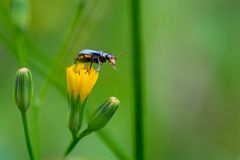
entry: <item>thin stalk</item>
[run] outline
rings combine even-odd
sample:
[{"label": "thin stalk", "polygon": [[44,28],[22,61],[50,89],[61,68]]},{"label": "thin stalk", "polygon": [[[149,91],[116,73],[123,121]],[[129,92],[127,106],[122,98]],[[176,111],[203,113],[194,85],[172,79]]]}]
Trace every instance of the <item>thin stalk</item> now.
[{"label": "thin stalk", "polygon": [[[33,105],[33,120],[31,125],[33,126],[33,130],[32,130],[34,141],[32,141],[36,143],[33,143],[34,145],[36,156],[36,157],[34,158],[39,159],[40,151],[40,144],[39,127],[39,108],[37,106]],[[19,58],[20,64],[22,66],[28,65],[27,64],[26,58],[27,54],[27,48],[26,43],[25,32],[20,30],[17,28],[16,27],[17,39],[17,54]],[[30,144],[30,141],[29,142]],[[29,151],[29,148],[28,149]],[[32,153],[32,150],[31,151]]]},{"label": "thin stalk", "polygon": [[35,104],[32,105],[32,121],[31,125],[32,129],[31,132],[32,130],[32,137],[35,156],[35,158],[36,160],[40,159],[40,128],[39,123],[40,125],[39,119],[40,121],[39,114],[40,108],[36,105],[35,105],[36,103],[35,101]]},{"label": "thin stalk", "polygon": [[[73,41],[78,43],[73,44],[75,45],[80,46],[86,46],[86,43],[87,45],[93,36],[92,36],[99,28],[100,23],[102,23],[102,19],[106,13],[107,12],[109,12],[109,7],[111,0],[104,0],[104,4],[103,1],[94,0],[96,1],[92,1],[92,5],[88,5],[92,7],[88,9],[90,10],[87,12],[85,17],[80,24],[81,25],[81,29],[75,34],[75,37]],[[86,31],[87,29],[88,34],[86,35],[84,34]],[[100,7],[101,12],[97,11],[99,10]],[[84,41],[81,41],[81,39],[84,39]],[[98,17],[96,20],[96,16]],[[76,39],[79,38],[80,36],[80,39]],[[91,20],[94,19],[93,21]]]},{"label": "thin stalk", "polygon": [[26,50],[25,37],[23,32],[21,31],[16,31],[17,33],[17,42],[16,40],[17,52],[18,56],[21,67],[26,65],[26,60],[25,58],[26,54]]},{"label": "thin stalk", "polygon": [[[123,150],[114,138],[109,135],[108,132],[104,131],[105,130],[102,130],[95,132],[99,139],[100,138],[101,140],[118,159],[127,160],[131,159],[129,157],[129,156],[126,151]],[[90,119],[90,114],[88,111],[87,117],[87,121],[91,120]]]},{"label": "thin stalk", "polygon": [[83,0],[79,2],[77,10],[73,17],[70,25],[64,37],[64,39],[61,46],[58,51],[52,68],[48,75],[47,79],[44,84],[40,92],[40,94],[39,98],[42,100],[46,94],[47,91],[50,84],[50,79],[52,79],[52,78],[58,69],[61,64],[61,62],[65,54],[68,47],[68,43],[69,43],[77,27],[79,19],[82,14],[83,9],[85,4],[85,0]]},{"label": "thin stalk", "polygon": [[27,118],[26,111],[25,111],[21,112],[23,126],[24,130],[25,138],[26,142],[29,155],[30,159],[33,160],[34,160],[34,156],[31,143],[29,134],[28,127]]},{"label": "thin stalk", "polygon": [[97,134],[103,142],[103,144],[104,142],[106,146],[107,145],[112,152],[118,157],[118,159],[124,160],[128,160],[129,158],[127,154],[123,151],[111,136],[106,133],[108,132],[100,131],[98,132],[97,133]]},{"label": "thin stalk", "polygon": [[134,97],[134,103],[135,101],[134,108],[134,123],[135,129],[134,127],[135,141],[134,152],[136,160],[144,160],[144,129],[143,120],[144,122],[143,115],[143,85],[143,62],[142,64],[143,56],[142,42],[141,35],[141,9],[140,0],[131,0],[131,20],[132,44],[133,52],[132,56],[133,70],[133,77]]},{"label": "thin stalk", "polygon": [[73,138],[72,142],[71,142],[65,152],[64,157],[65,158],[69,155],[74,148],[81,139],[91,133],[91,131],[90,133],[87,129],[83,131],[80,135],[75,138]]},{"label": "thin stalk", "polygon": [[12,54],[13,52],[14,56],[16,54],[15,50],[15,46],[13,44],[12,45],[10,41],[9,43],[9,41],[1,32],[0,34],[0,40],[1,44],[3,44],[6,48],[10,50]]}]

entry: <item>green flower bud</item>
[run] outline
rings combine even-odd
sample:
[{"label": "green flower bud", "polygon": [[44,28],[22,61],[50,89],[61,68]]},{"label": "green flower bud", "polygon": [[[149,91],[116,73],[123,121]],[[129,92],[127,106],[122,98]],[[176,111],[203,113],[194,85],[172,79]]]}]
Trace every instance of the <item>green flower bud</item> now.
[{"label": "green flower bud", "polygon": [[15,25],[19,28],[23,30],[26,28],[30,18],[30,5],[29,0],[12,0],[11,11],[11,17],[12,21],[14,24]]},{"label": "green flower bud", "polygon": [[15,101],[20,110],[21,111],[25,111],[29,108],[33,92],[32,83],[32,75],[30,71],[26,68],[23,68],[19,69],[16,75],[16,79],[15,83],[14,94]]},{"label": "green flower bud", "polygon": [[83,112],[85,104],[86,103],[81,104],[80,101],[80,96],[74,97],[73,95],[69,95],[68,101],[69,109],[69,125],[68,125],[71,132],[74,138],[75,137],[76,137],[80,129],[81,129],[83,117]]},{"label": "green flower bud", "polygon": [[88,125],[88,129],[87,130],[91,132],[94,131],[96,131],[104,127],[112,117],[117,109],[120,102],[116,97],[111,97],[101,105],[96,111],[93,115]]}]

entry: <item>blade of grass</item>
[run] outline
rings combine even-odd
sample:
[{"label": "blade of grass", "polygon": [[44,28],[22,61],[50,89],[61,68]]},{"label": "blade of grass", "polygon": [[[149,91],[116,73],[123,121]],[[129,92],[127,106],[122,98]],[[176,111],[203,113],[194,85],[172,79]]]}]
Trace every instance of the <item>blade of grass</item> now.
[{"label": "blade of grass", "polygon": [[[103,4],[103,1],[100,1],[95,0],[93,4],[90,6],[89,10],[86,14],[85,18],[81,21],[81,28],[76,34],[74,38],[75,44],[75,46],[85,46],[90,41],[93,36],[97,31],[98,28],[99,30],[99,25],[101,25],[102,19],[106,13],[109,13],[109,9],[108,8],[110,5],[111,0],[105,0]],[[87,32],[89,34],[83,34]],[[80,40],[84,38],[84,41]],[[81,38],[79,41],[79,39],[76,38]],[[101,10],[101,12],[98,11]],[[99,18],[96,18],[97,17]]]},{"label": "blade of grass", "polygon": [[4,35],[0,33],[0,41],[6,48],[10,50],[10,54],[11,53],[16,56],[16,51],[15,47]]},{"label": "blade of grass", "polygon": [[131,9],[131,22],[132,42],[132,46],[133,52],[132,56],[133,72],[133,79],[134,101],[134,126],[135,144],[134,149],[135,159],[138,160],[143,160],[144,158],[144,126],[143,121],[144,123],[143,111],[144,107],[143,94],[143,69],[144,67],[142,62],[143,58],[143,45],[141,37],[141,9],[140,0],[132,0],[130,1]]},{"label": "blade of grass", "polygon": [[53,77],[60,66],[63,58],[65,54],[69,44],[68,43],[70,42],[73,35],[74,34],[77,27],[77,25],[81,15],[82,15],[82,12],[85,5],[85,0],[81,0],[83,1],[79,1],[76,12],[73,17],[69,27],[64,37],[64,39],[58,51],[57,50],[56,58],[46,80],[40,92],[39,99],[42,100],[46,94],[47,91],[50,83],[50,79]]},{"label": "blade of grass", "polygon": [[[31,54],[27,54],[25,58],[27,62],[27,59],[29,59],[29,61],[36,61],[44,63],[41,65],[43,66],[48,66],[46,67],[47,69],[49,65],[50,66],[52,60],[48,55],[48,54],[43,51],[37,46],[29,40],[28,36],[25,35],[24,37],[25,45],[28,46],[28,53],[32,53]],[[0,33],[0,41],[6,49],[8,49],[10,53],[16,57],[17,57],[17,48],[15,46],[14,42],[12,41],[4,35],[5,34]],[[16,37],[17,39],[17,36]]]},{"label": "blade of grass", "polygon": [[101,139],[106,146],[108,146],[108,147],[119,159],[124,160],[128,160],[130,159],[126,153],[126,152],[123,151],[116,142],[106,131],[102,130],[97,132],[96,131],[97,136]]},{"label": "blade of grass", "polygon": [[15,33],[17,34],[17,38],[15,46],[16,44],[17,48],[17,54],[19,59],[20,65],[20,67],[22,67],[26,66],[26,58],[25,60],[26,54],[26,49],[25,38],[24,33],[19,31],[20,32]]},{"label": "blade of grass", "polygon": [[[39,61],[38,57],[37,59],[33,59],[34,57],[32,58],[31,56],[27,56],[26,59],[26,63],[38,73],[39,73],[39,75],[43,77],[47,77],[48,73],[47,70],[44,69],[37,65],[36,61]],[[6,39],[5,38],[5,37],[1,35],[3,34],[0,34],[0,40],[5,46],[7,50],[8,48],[9,53],[10,53],[15,57],[17,57],[16,51],[17,52],[15,47]],[[64,86],[61,85],[57,79],[53,78],[51,78],[50,81],[59,91],[63,96],[67,95],[65,94],[65,90]],[[50,58],[46,57],[43,53],[43,59],[46,61],[42,61],[44,62],[50,63],[51,62],[47,62],[51,60],[45,60],[48,59]],[[47,65],[44,63],[43,66]]]},{"label": "blade of grass", "polygon": [[12,30],[11,21],[10,22],[9,10],[8,12],[7,7],[3,6],[4,5],[0,3],[0,17],[1,27],[4,28],[4,31],[8,31],[7,32],[11,30]]}]

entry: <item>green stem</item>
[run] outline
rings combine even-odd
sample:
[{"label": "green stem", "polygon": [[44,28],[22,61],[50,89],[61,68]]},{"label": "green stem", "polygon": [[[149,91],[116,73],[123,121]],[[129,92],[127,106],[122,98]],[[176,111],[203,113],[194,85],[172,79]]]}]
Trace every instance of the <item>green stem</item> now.
[{"label": "green stem", "polygon": [[0,40],[1,44],[6,45],[4,46],[12,52],[10,53],[14,53],[12,54],[16,55],[16,51],[14,50],[16,50],[14,45],[1,33],[0,34]]},{"label": "green stem", "polygon": [[124,152],[114,140],[111,136],[106,133],[108,132],[100,131],[98,132],[97,133],[97,134],[103,142],[103,144],[104,142],[106,146],[107,145],[112,152],[118,157],[118,159],[124,160],[128,160],[129,159],[128,155]]},{"label": "green stem", "polygon": [[69,155],[74,148],[81,139],[91,133],[91,132],[86,129],[86,130],[83,131],[78,137],[74,138],[68,147],[65,152],[64,157],[65,158]]},{"label": "green stem", "polygon": [[131,9],[132,31],[132,35],[133,59],[132,57],[133,63],[133,77],[134,95],[135,107],[134,105],[135,131],[135,147],[134,145],[135,159],[138,160],[143,160],[144,158],[144,137],[143,130],[144,132],[143,125],[143,74],[143,66],[142,62],[143,58],[143,54],[141,38],[141,21],[140,10],[141,6],[140,4],[140,0],[131,0]]},{"label": "green stem", "polygon": [[39,123],[40,125],[39,118],[40,120],[39,115],[39,108],[36,104],[36,101],[35,104],[32,105],[32,121],[31,125],[32,129],[32,134],[33,146],[35,150],[34,149],[35,156],[37,160],[40,159],[40,134],[39,136],[40,132],[40,128]]},{"label": "green stem", "polygon": [[85,4],[85,0],[83,0],[79,2],[77,10],[66,33],[64,37],[64,39],[60,48],[57,53],[56,58],[53,65],[51,70],[48,75],[48,77],[43,86],[40,92],[40,99],[42,100],[46,94],[47,91],[50,83],[50,81],[56,72],[60,67],[59,67],[68,47],[68,45],[73,35],[79,21],[80,15],[81,17],[82,11],[83,9]]},{"label": "green stem", "polygon": [[26,50],[25,37],[23,31],[21,31],[17,29],[16,28],[17,32],[16,30],[17,38],[16,44],[17,48],[17,52],[19,60],[21,67],[26,65],[26,60],[25,58],[26,54]]},{"label": "green stem", "polygon": [[26,142],[29,155],[30,159],[33,160],[34,160],[34,156],[31,143],[30,140],[29,132],[28,131],[28,127],[27,118],[26,111],[22,111],[21,113],[22,119],[24,130],[25,138]]},{"label": "green stem", "polygon": [[[99,139],[100,138],[103,143],[107,146],[118,159],[127,160],[131,159],[129,157],[129,156],[126,151],[123,150],[114,138],[109,135],[108,132],[104,131],[105,130],[101,130],[94,133],[98,134],[97,135]],[[90,119],[90,115],[91,116],[89,112],[87,112],[87,121],[91,120]]]}]

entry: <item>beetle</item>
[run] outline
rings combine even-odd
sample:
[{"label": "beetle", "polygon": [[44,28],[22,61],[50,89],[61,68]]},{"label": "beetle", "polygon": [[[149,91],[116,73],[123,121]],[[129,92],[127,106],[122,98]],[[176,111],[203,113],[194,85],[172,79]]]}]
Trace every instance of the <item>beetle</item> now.
[{"label": "beetle", "polygon": [[104,52],[100,50],[87,49],[83,49],[85,50],[80,51],[75,60],[74,64],[76,64],[80,62],[87,63],[91,62],[90,63],[90,70],[92,66],[92,63],[96,63],[98,64],[97,71],[100,71],[101,68],[101,64],[106,62],[107,61],[113,65],[111,66],[115,69],[116,69],[115,64],[116,66],[116,56],[113,55],[109,53]]}]

